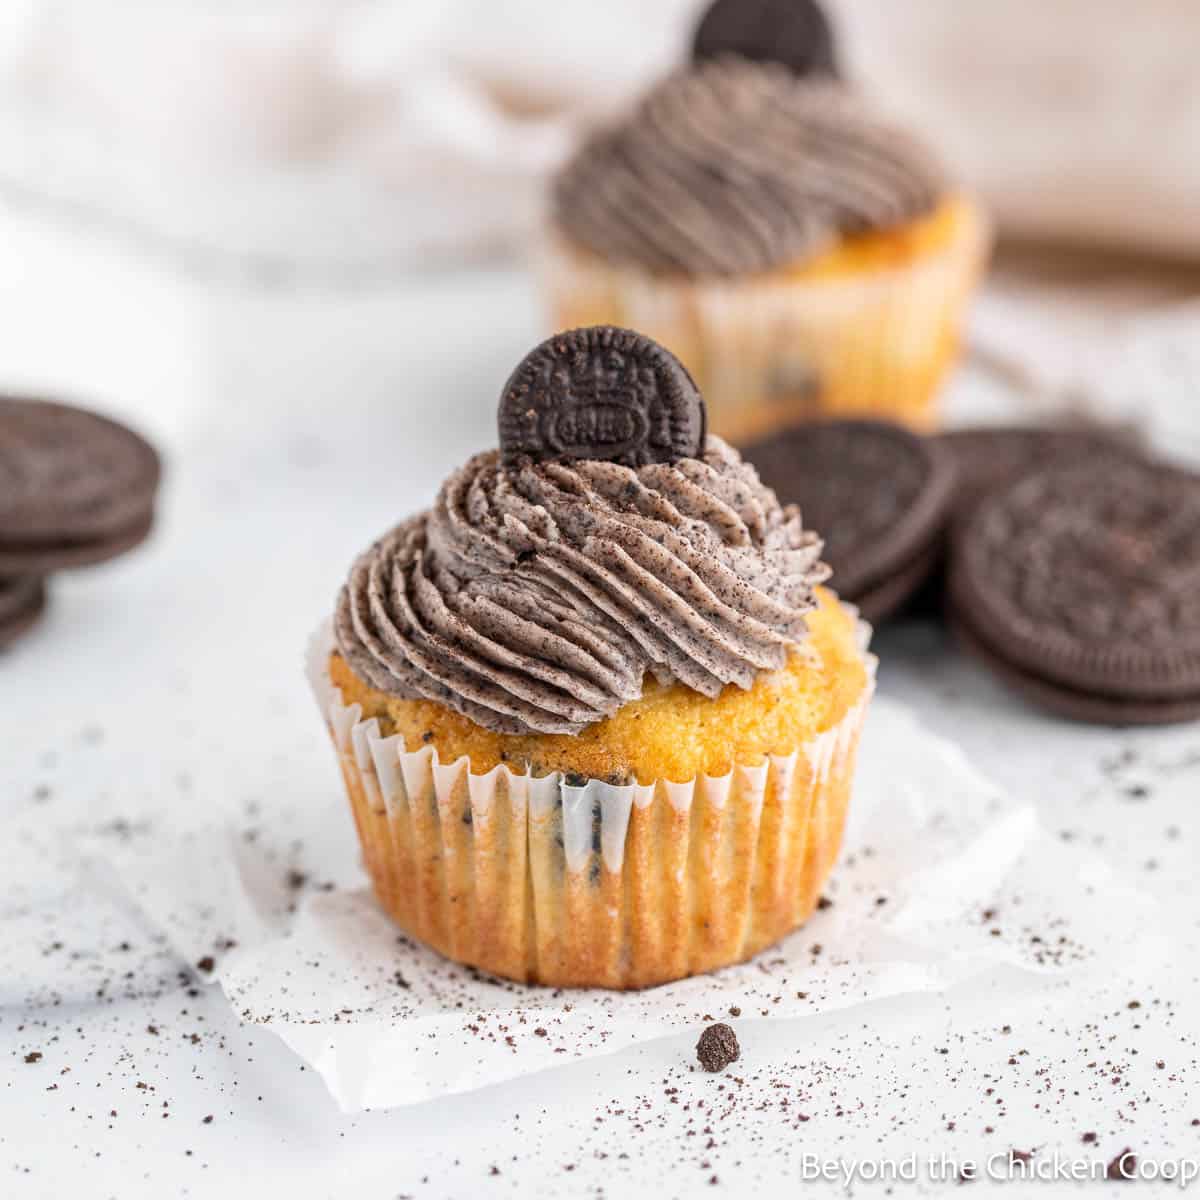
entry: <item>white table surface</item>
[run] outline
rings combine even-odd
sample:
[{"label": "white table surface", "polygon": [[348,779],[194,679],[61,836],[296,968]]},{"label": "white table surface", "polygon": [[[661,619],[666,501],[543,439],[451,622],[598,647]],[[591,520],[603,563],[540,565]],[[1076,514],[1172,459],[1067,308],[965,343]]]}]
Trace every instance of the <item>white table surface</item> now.
[{"label": "white table surface", "polygon": [[[1197,950],[1200,727],[1133,733],[1070,726],[1027,709],[954,651],[935,627],[912,622],[879,636],[882,692],[911,704],[934,729],[957,740],[988,775],[1035,801],[1046,828],[1088,844],[1159,901],[1175,952],[1155,978],[1113,977],[1083,993],[1052,980],[1018,990],[1000,980],[986,1002],[949,995],[901,997],[861,1009],[857,1023],[832,1015],[797,1024],[743,1023],[743,1063],[718,1080],[690,1069],[693,1034],[414,1108],[346,1117],[270,1031],[240,1027],[217,989],[199,986],[134,909],[73,848],[78,835],[149,836],[162,809],[232,798],[270,819],[273,798],[328,804],[339,783],[299,667],[303,646],[361,544],[429,496],[450,465],[491,442],[496,390],[517,357],[537,339],[538,311],[526,280],[508,268],[460,270],[359,291],[211,278],[84,231],[66,232],[25,213],[0,217],[0,385],[73,395],[136,421],[167,449],[169,470],[157,535],[147,548],[112,565],[57,580],[47,620],[0,663],[0,1197],[415,1196],[797,1194],[801,1154],[881,1160],[943,1152],[958,1160],[1021,1149],[1108,1158],[1128,1145],[1148,1161],[1200,1156]],[[970,415],[990,401],[960,384],[954,411]]]}]

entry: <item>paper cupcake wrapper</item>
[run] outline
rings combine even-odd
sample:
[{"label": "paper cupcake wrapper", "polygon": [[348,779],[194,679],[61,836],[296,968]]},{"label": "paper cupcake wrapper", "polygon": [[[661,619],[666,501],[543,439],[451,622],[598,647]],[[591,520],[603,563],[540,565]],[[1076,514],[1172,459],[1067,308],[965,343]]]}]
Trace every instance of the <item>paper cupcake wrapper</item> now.
[{"label": "paper cupcake wrapper", "polygon": [[688,366],[705,398],[711,431],[736,442],[745,442],[802,419],[858,415],[883,416],[926,430],[938,425],[937,394],[945,374],[956,359],[965,305],[986,262],[991,230],[980,208],[966,200],[957,202],[953,236],[908,265],[808,278],[777,273],[739,280],[665,278],[607,264],[570,246],[552,232],[545,235],[538,257],[539,271],[556,329],[608,323],[631,327],[665,344]]},{"label": "paper cupcake wrapper", "polygon": [[360,705],[345,705],[326,671],[334,639],[328,625],[311,641],[308,672],[336,748],[368,871],[379,902],[405,931],[452,959],[513,979],[555,986],[645,987],[741,961],[787,934],[811,914],[838,853],[847,810],[859,735],[874,683],[875,658],[867,653],[870,627],[860,624],[860,642],[869,675],[862,695],[838,724],[788,756],[772,756],[761,766],[737,766],[724,776],[617,786],[593,778],[576,787],[560,773],[537,778],[499,766],[483,774],[471,772],[467,758],[443,764],[433,746],[407,751],[400,736],[382,737],[377,719],[362,720]]}]

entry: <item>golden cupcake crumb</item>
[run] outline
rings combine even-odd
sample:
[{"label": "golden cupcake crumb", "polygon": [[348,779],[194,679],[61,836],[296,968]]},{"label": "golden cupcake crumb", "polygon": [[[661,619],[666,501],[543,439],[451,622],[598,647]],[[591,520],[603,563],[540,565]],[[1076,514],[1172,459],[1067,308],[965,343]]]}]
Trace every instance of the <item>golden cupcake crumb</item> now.
[{"label": "golden cupcake crumb", "polygon": [[742,445],[802,418],[864,415],[891,418],[924,430],[938,425],[938,389],[958,354],[962,319],[967,300],[985,264],[990,240],[989,223],[979,206],[966,195],[949,194],[930,215],[891,227],[841,236],[822,253],[766,271],[725,279],[660,275],[612,265],[561,235],[548,239],[540,264],[557,328],[610,323],[634,327],[664,344],[686,364],[705,398],[711,431]]},{"label": "golden cupcake crumb", "polygon": [[886,229],[870,230],[844,236],[824,253],[780,269],[779,273],[793,280],[831,279],[860,273],[908,267],[952,244],[964,226],[973,219],[969,203],[958,197],[947,197],[930,215]]},{"label": "golden cupcake crumb", "polygon": [[809,636],[781,670],[761,674],[748,691],[731,685],[713,700],[678,684],[663,686],[648,680],[642,697],[576,735],[542,734],[509,735],[492,732],[434,701],[393,698],[359,679],[336,651],[330,658],[330,676],[347,704],[361,704],[364,718],[377,718],[384,736],[401,735],[408,750],[433,745],[444,763],[466,756],[474,772],[483,773],[504,762],[519,773],[530,767],[536,776],[561,771],[616,782],[667,780],[686,781],[701,773],[720,776],[735,764],[757,765],[769,754],[786,754],[838,723],[862,695],[867,672],[857,645],[855,619],[830,591],[818,588],[818,605],[808,616]]}]

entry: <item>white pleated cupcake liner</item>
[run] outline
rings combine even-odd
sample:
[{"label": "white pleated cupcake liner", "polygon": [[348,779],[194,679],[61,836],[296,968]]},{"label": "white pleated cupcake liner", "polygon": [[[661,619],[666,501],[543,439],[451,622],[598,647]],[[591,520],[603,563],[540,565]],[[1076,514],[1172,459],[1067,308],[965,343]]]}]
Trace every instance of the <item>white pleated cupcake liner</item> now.
[{"label": "white pleated cupcake liner", "polygon": [[875,660],[868,652],[870,626],[859,622],[859,639],[868,675],[863,694],[837,724],[788,755],[772,755],[762,764],[736,766],[725,775],[618,785],[556,772],[540,777],[502,765],[477,774],[465,757],[443,764],[435,745],[409,750],[400,735],[384,736],[377,719],[363,719],[360,705],[346,703],[328,675],[333,630],[328,624],[311,640],[307,671],[340,760],[372,884],[382,905],[407,931],[453,958],[513,978],[556,985],[630,987],[656,983],[740,960],[782,936],[806,918],[837,855],[859,734],[873,688]]},{"label": "white pleated cupcake liner", "polygon": [[672,349],[691,371],[707,403],[711,431],[739,443],[799,420],[821,416],[878,415],[929,429],[937,425],[936,390],[957,351],[959,328],[971,290],[983,269],[992,235],[981,209],[966,204],[953,237],[946,245],[921,255],[912,263],[824,277],[777,272],[737,279],[665,277],[606,263],[571,246],[551,230],[542,239],[536,259],[555,327],[611,323],[634,328]]}]

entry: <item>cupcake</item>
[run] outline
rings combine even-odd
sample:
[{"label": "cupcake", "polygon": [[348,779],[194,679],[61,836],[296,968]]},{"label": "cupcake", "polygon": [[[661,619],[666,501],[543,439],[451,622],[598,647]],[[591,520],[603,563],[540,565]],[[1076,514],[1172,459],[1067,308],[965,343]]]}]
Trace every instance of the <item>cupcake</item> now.
[{"label": "cupcake", "polygon": [[724,440],[707,434],[704,405],[688,373],[668,351],[638,333],[603,326],[559,335],[533,350],[510,377],[499,403],[499,449],[479,454],[448,477],[430,509],[399,523],[354,562],[329,628],[315,640],[310,664],[340,762],[371,882],[381,905],[406,932],[452,959],[511,979],[556,986],[645,987],[741,961],[787,934],[811,914],[839,850],[860,728],[874,683],[864,627],[827,587],[820,542]]},{"label": "cupcake", "polygon": [[[938,388],[956,356],[965,304],[986,258],[988,232],[980,207],[955,187],[929,150],[837,78],[827,24],[813,25],[815,6],[790,4],[808,25],[741,36],[730,26],[767,0],[716,5],[698,30],[694,63],[663,80],[620,123],[587,139],[552,184],[549,226],[538,260],[553,322],[558,329],[607,321],[635,327],[669,347],[688,366],[705,395],[714,432],[741,443],[811,416],[875,415],[927,429],[936,426]],[[788,62],[768,61],[754,51],[753,37],[786,55]]]}]

